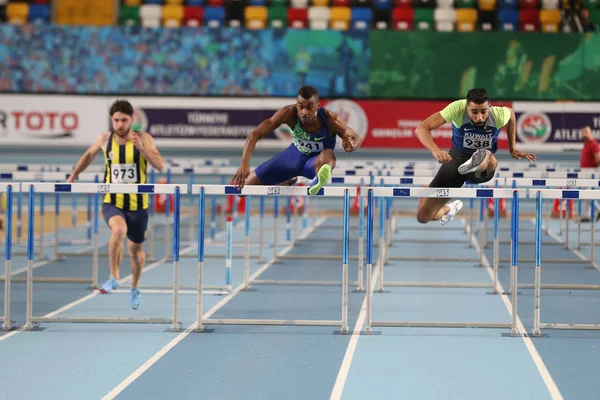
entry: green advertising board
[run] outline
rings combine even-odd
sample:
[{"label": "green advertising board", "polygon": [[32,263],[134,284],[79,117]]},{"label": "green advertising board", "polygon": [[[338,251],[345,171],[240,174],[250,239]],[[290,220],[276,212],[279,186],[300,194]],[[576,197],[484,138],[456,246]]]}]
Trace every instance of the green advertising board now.
[{"label": "green advertising board", "polygon": [[452,99],[464,96],[471,87],[482,87],[487,89],[495,100],[552,100],[561,99],[584,100],[600,100],[600,34],[553,34],[486,32],[463,33],[371,31],[371,51],[370,82],[371,96],[377,98],[434,99]]}]

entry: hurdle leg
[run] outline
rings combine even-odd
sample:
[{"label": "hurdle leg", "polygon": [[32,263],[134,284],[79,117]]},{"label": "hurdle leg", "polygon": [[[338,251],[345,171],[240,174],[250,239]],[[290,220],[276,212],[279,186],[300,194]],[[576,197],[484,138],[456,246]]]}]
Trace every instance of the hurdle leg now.
[{"label": "hurdle leg", "polygon": [[45,215],[44,208],[45,208],[44,203],[44,193],[40,193],[40,236],[39,251],[40,257],[41,259],[45,259],[44,252],[44,224]]},{"label": "hurdle leg", "polygon": [[379,283],[378,292],[383,292],[384,288],[384,275],[385,253],[386,253],[385,246],[385,225],[384,216],[385,206],[384,204],[385,198],[381,197],[380,201],[380,205],[379,234],[379,256],[378,263],[380,275],[379,279]]},{"label": "hurdle leg", "polygon": [[179,187],[176,187],[174,196],[174,200],[173,231],[173,266],[174,270],[173,283],[173,322],[171,328],[171,330],[175,332],[179,331],[181,326],[178,319],[179,285],[179,262],[180,230],[180,191]]},{"label": "hurdle leg", "polygon": [[589,267],[594,268],[595,266],[595,260],[594,262],[595,254],[595,201],[592,201],[590,206],[591,210],[591,214],[590,221],[591,228],[590,249],[590,260]]},{"label": "hurdle leg", "polygon": [[279,229],[279,225],[278,221],[279,217],[278,202],[279,197],[275,195],[274,200],[274,230],[273,228],[274,236],[274,256],[273,263],[277,263],[278,262],[279,250],[279,232],[278,234]]},{"label": "hurdle leg", "polygon": [[246,197],[245,210],[245,246],[244,269],[244,290],[249,290],[249,285],[250,263],[250,230],[251,198],[250,196]]},{"label": "hurdle leg", "polygon": [[226,288],[228,292],[231,292],[232,285],[231,281],[232,275],[232,253],[233,219],[230,215],[227,218],[226,249],[226,274],[225,278]]},{"label": "hurdle leg", "polygon": [[518,286],[518,239],[519,217],[519,197],[518,192],[515,192],[513,196],[512,209],[513,207],[513,245],[511,269],[512,273],[512,325],[510,335],[514,336],[518,335],[517,322],[517,314],[518,306],[517,308]]},{"label": "hurdle leg", "polygon": [[350,201],[349,192],[346,188],[344,192],[344,227],[342,273],[342,314],[340,330],[341,334],[348,334],[348,265],[349,231],[349,207]]},{"label": "hurdle leg", "polygon": [[533,332],[533,336],[540,336],[540,320],[541,298],[541,266],[542,226],[542,199],[541,194],[539,191],[536,195],[536,227],[535,250],[535,260],[536,258],[535,266],[534,289],[534,303]]},{"label": "hurdle leg", "polygon": [[494,230],[493,253],[493,294],[499,294],[498,285],[498,278],[499,256],[499,239],[498,235],[499,227],[499,199],[495,197],[494,202]]},{"label": "hurdle leg", "polygon": [[577,244],[576,249],[580,250],[581,246],[581,226],[582,206],[582,201],[580,198],[578,201],[578,213],[577,232]]},{"label": "hurdle leg", "polygon": [[566,222],[565,231],[565,244],[564,248],[569,250],[570,244],[569,245],[570,221],[571,203],[568,199],[566,202],[566,209],[565,224]]},{"label": "hurdle leg", "polygon": [[60,257],[59,248],[59,240],[60,240],[59,236],[60,214],[60,200],[59,193],[55,193],[55,212],[54,235],[54,241],[55,239],[54,248],[54,257],[57,261]]},{"label": "hurdle leg", "polygon": [[468,222],[469,236],[469,247],[473,247],[474,239],[474,229],[473,225],[474,219],[474,199],[470,197],[469,202],[470,204],[469,209],[470,209]]},{"label": "hurdle leg", "polygon": [[265,201],[264,196],[260,196],[260,202],[259,231],[259,262],[264,264],[264,221],[265,205]]},{"label": "hurdle leg", "polygon": [[484,207],[487,199],[483,198],[480,201],[480,210],[479,233],[479,242],[480,246],[479,261],[479,267],[483,267],[484,263],[484,251],[486,231],[485,228],[485,211]]},{"label": "hurdle leg", "polygon": [[359,191],[358,195],[360,196],[359,203],[359,227],[358,250],[358,275],[356,292],[363,292],[364,290],[363,282],[364,276],[364,248],[365,244],[364,239],[364,214],[363,210],[364,202],[363,197]]},{"label": "hurdle leg", "polygon": [[33,287],[33,258],[34,234],[34,190],[33,186],[30,186],[29,191],[29,200],[28,221],[27,260],[27,267],[26,312],[26,319],[25,330],[33,330],[34,326],[32,314],[33,294],[32,295]]},{"label": "hurdle leg", "polygon": [[5,231],[5,278],[4,282],[5,286],[4,291],[4,319],[2,328],[6,331],[9,331],[15,328],[15,323],[10,319],[11,307],[11,270],[12,248],[12,196],[13,198],[12,186],[8,186],[6,195],[7,199]]},{"label": "hurdle leg", "polygon": [[368,203],[367,232],[367,247],[366,251],[367,263],[366,286],[366,322],[365,333],[369,335],[373,334],[372,325],[372,294],[373,288],[372,281],[373,267],[372,263],[373,241],[373,208],[374,204],[373,197],[373,192],[371,188],[368,192]]},{"label": "hurdle leg", "polygon": [[99,195],[97,192],[94,196],[94,215],[92,239],[93,252],[92,275],[92,281],[91,285],[93,289],[97,289],[99,287],[98,282],[98,261],[99,255],[98,232],[98,225],[99,203]]},{"label": "hurdle leg", "polygon": [[[203,282],[204,260],[205,228],[205,198],[204,187],[201,187],[199,195],[198,229],[197,241],[198,253],[198,278],[197,311],[196,322],[197,320],[196,332],[204,332],[204,327],[202,323],[203,305]],[[213,202],[215,196],[212,196]],[[214,201],[213,206],[214,208]]]}]

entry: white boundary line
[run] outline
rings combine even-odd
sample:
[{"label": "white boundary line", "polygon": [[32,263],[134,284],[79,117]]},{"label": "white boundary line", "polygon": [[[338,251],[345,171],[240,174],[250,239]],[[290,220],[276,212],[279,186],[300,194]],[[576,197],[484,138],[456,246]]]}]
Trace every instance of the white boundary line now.
[{"label": "white boundary line", "polygon": [[[520,333],[522,339],[548,390],[550,395],[553,400],[564,400],[555,382],[551,376],[541,357],[530,338],[526,333],[526,329],[517,315],[517,327]],[[498,287],[500,291],[500,296],[510,316],[512,310],[512,304],[506,295],[502,284],[498,281]],[[489,277],[493,280],[493,270],[484,251],[483,256],[483,263],[488,273]],[[476,250],[481,251],[477,238],[473,234],[472,241]]]},{"label": "white boundary line", "polygon": [[[118,385],[110,392],[101,399],[106,400],[115,398],[118,395],[152,366],[180,342],[195,329],[197,325],[197,321],[188,327],[181,333],[155,354],[136,370]],[[225,305],[244,288],[244,284],[242,283],[208,311],[202,318],[208,318]],[[248,280],[252,281],[273,265],[274,259],[260,267]],[[324,223],[327,217],[321,217],[312,227],[308,228],[300,238],[304,238],[313,232],[317,228]],[[284,255],[293,249],[295,245],[288,245],[279,255]]]},{"label": "white boundary line", "polygon": [[[342,361],[335,383],[330,396],[330,400],[338,400],[341,398],[343,391],[358,343],[366,318],[367,307],[366,298],[363,301],[360,312],[343,360]],[[375,268],[375,272],[371,281],[373,289],[377,282],[379,274],[379,268]]]}]

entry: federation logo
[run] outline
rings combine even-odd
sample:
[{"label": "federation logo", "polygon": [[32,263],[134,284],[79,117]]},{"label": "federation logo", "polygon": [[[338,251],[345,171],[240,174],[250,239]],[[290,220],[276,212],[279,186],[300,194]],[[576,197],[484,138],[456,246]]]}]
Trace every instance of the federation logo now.
[{"label": "federation logo", "polygon": [[552,125],[550,120],[545,113],[524,113],[517,119],[517,135],[520,139],[522,141],[526,143],[539,143],[546,142],[552,132]]},{"label": "federation logo", "polygon": [[134,131],[142,132],[146,132],[148,127],[148,120],[146,115],[142,108],[134,108],[132,127]]}]

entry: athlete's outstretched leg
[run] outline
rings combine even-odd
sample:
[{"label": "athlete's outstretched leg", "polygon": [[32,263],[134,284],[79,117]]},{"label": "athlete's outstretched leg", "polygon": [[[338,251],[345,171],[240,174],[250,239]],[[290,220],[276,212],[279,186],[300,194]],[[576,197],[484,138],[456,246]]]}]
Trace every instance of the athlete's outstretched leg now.
[{"label": "athlete's outstretched leg", "polygon": [[333,150],[327,149],[318,154],[314,160],[314,172],[316,175],[313,180],[310,186],[309,190],[309,194],[313,195],[319,192],[320,189],[330,181],[332,171],[335,167],[336,162],[336,158]]}]

